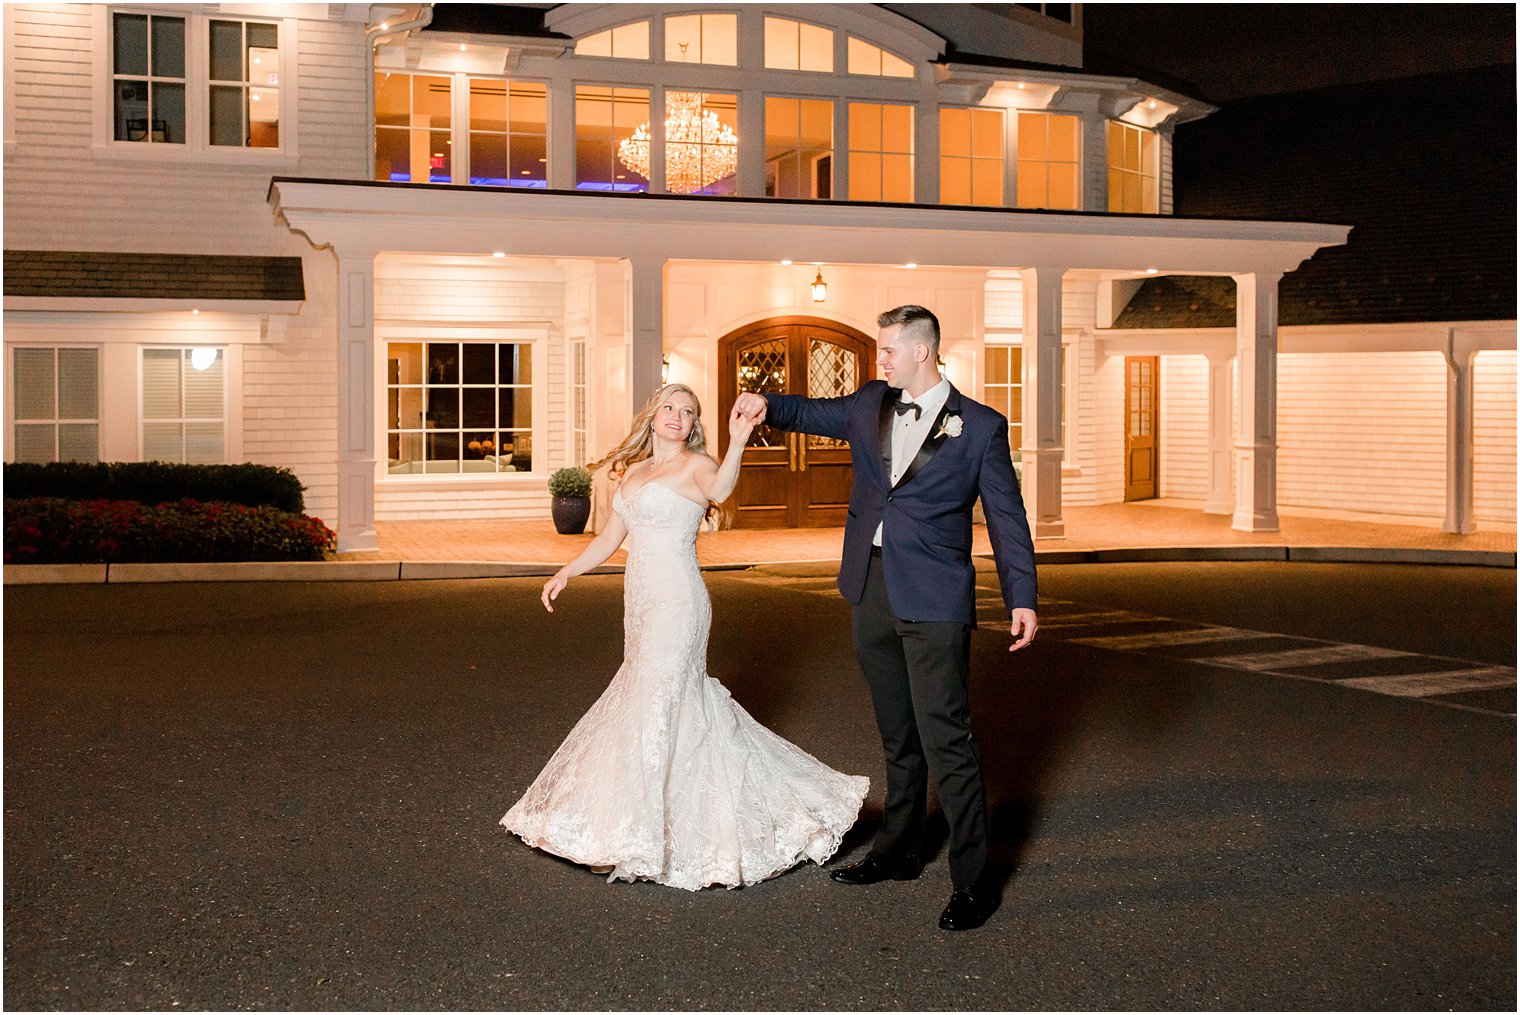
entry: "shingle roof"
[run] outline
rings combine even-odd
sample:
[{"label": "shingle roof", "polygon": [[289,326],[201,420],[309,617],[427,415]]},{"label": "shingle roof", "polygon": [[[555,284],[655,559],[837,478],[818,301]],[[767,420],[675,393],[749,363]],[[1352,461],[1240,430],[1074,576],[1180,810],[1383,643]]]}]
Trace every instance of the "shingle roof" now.
[{"label": "shingle roof", "polygon": [[[1324,249],[1281,281],[1279,321],[1284,325],[1514,319],[1516,315],[1516,113],[1514,65],[1227,102],[1218,114],[1177,129],[1175,148],[1175,205],[1177,216],[1271,218],[1349,223],[1354,226],[1346,246]],[[1228,326],[1234,323],[1233,283],[1221,278],[1147,279],[1115,324],[1121,329]]]},{"label": "shingle roof", "polygon": [[65,297],[299,301],[305,298],[301,257],[282,257],[143,253],[5,250],[4,255],[4,295],[20,297]]}]

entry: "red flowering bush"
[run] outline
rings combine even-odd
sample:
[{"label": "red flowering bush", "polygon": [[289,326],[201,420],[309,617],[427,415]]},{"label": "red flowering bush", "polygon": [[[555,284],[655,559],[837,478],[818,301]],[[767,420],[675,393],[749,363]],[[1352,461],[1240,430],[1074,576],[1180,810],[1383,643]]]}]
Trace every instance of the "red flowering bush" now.
[{"label": "red flowering bush", "polygon": [[325,559],[335,548],[335,533],[315,518],[274,508],[189,500],[148,505],[134,501],[31,498],[4,501],[4,560],[5,564],[42,563],[207,562],[260,561],[312,561]]}]

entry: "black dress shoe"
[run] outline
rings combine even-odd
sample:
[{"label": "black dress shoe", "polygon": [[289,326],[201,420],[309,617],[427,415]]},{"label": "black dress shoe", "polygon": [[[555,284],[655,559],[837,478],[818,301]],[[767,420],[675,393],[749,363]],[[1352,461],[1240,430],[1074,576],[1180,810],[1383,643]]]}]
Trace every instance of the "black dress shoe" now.
[{"label": "black dress shoe", "polygon": [[868,885],[888,880],[909,881],[918,878],[922,871],[922,862],[918,856],[911,854],[898,858],[872,852],[863,859],[853,864],[833,870],[829,876],[837,882],[850,885]]},{"label": "black dress shoe", "polygon": [[939,927],[945,930],[956,931],[973,929],[982,925],[991,914],[993,908],[985,891],[974,893],[972,889],[962,888],[954,890],[945,909],[939,918]]}]

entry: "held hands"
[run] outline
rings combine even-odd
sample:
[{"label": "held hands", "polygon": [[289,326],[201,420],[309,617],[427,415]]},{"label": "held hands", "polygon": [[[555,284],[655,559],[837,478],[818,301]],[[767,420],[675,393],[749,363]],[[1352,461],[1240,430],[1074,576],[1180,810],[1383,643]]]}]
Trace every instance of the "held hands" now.
[{"label": "held hands", "polygon": [[1038,627],[1035,610],[1020,608],[1012,611],[1010,633],[1016,639],[1009,649],[1010,653],[1029,646],[1035,636]]},{"label": "held hands", "polygon": [[541,600],[549,613],[554,612],[553,602],[568,583],[568,579],[562,571],[557,573],[546,582],[541,594]]},{"label": "held hands", "polygon": [[738,447],[744,446],[755,429],[765,418],[767,405],[763,397],[753,393],[743,393],[738,396],[731,412],[728,423],[731,445]]}]

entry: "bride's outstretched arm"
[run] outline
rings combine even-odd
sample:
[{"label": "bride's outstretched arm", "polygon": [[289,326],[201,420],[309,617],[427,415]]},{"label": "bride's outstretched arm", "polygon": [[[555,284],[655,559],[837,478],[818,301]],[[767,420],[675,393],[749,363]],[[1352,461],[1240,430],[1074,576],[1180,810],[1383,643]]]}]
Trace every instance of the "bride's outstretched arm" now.
[{"label": "bride's outstretched arm", "polygon": [[611,512],[608,523],[580,555],[562,567],[545,585],[541,594],[541,600],[549,612],[553,612],[553,602],[571,578],[581,575],[605,562],[622,543],[628,531],[624,522],[615,512]]},{"label": "bride's outstretched arm", "polygon": [[705,468],[699,468],[693,480],[699,491],[713,503],[722,503],[731,495],[737,483],[743,453],[748,440],[759,420],[742,412],[736,403],[728,422],[730,442],[721,464],[714,468],[710,465]]}]

